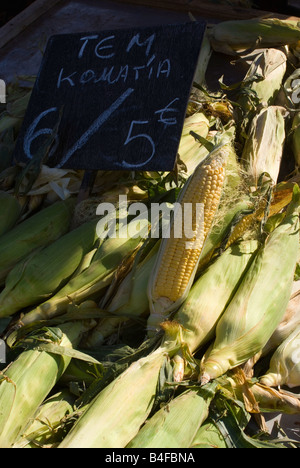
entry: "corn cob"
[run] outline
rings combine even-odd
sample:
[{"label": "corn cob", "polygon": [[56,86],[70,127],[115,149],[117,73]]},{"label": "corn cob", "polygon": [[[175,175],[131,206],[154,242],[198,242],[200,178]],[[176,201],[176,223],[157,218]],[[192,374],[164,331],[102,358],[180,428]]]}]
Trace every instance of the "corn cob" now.
[{"label": "corn cob", "polygon": [[211,264],[194,284],[186,300],[180,308],[175,314],[173,319],[181,324],[183,340],[188,346],[191,353],[194,353],[197,349],[205,344],[213,337],[217,323],[226,307],[236,291],[243,277],[254,258],[258,249],[258,242],[253,240],[240,243],[233,246],[221,254],[214,263]]},{"label": "corn cob", "polygon": [[176,231],[178,223],[174,215],[175,220],[171,226],[170,237],[162,240],[156,263],[149,282],[148,295],[150,303],[150,316],[148,324],[149,332],[154,329],[156,330],[160,323],[166,318],[167,314],[179,307],[185,299],[192,285],[198,266],[203,245],[211,229],[215,214],[219,206],[225,179],[225,169],[228,158],[232,150],[230,144],[226,144],[213,151],[197,168],[186,184],[179,197],[177,206],[185,210],[188,203],[192,209],[191,217],[193,238],[189,238],[183,231],[176,239]]},{"label": "corn cob", "polygon": [[300,386],[300,355],[299,351],[300,347],[300,325],[298,325],[294,331],[284,341],[277,349],[272,356],[268,370],[266,374],[259,379],[261,384],[269,387],[286,385],[290,388],[294,388]]},{"label": "corn cob", "polygon": [[225,440],[218,428],[211,420],[207,420],[198,430],[194,438],[190,447],[191,449],[204,448],[227,448]]},{"label": "corn cob", "polygon": [[62,426],[63,420],[74,412],[74,405],[76,397],[69,392],[69,390],[64,389],[43,402],[36,413],[12,448],[42,448],[56,445],[62,441],[64,436],[64,431]]},{"label": "corn cob", "polygon": [[275,106],[270,106],[261,110],[253,119],[250,126],[249,134],[245,143],[241,161],[250,179],[249,184],[256,187],[259,179],[263,173],[267,173],[271,177],[273,184],[277,184],[283,154],[283,150],[285,139],[285,122],[282,109]]},{"label": "corn cob", "polygon": [[297,21],[283,20],[268,18],[254,18],[256,19],[233,21],[227,21],[216,24],[210,29],[209,34],[212,47],[215,51],[232,55],[236,55],[243,50],[252,48],[259,48],[276,47],[288,45],[295,45],[300,39],[300,29]]},{"label": "corn cob", "polygon": [[157,387],[159,373],[166,356],[167,349],[160,348],[149,355],[135,362],[124,372],[100,392],[83,413],[64,440],[57,448],[124,448],[135,437],[139,430],[150,414]]},{"label": "corn cob", "polygon": [[298,112],[294,117],[292,127],[292,143],[294,158],[295,160],[296,170],[299,171],[300,165],[300,112]]},{"label": "corn cob", "polygon": [[204,394],[200,391],[191,389],[181,394],[159,410],[150,418],[140,430],[136,436],[127,446],[127,448],[189,448],[193,441],[198,429],[208,417],[210,404],[215,392]]},{"label": "corn cob", "polygon": [[91,262],[87,267],[75,274],[65,286],[49,299],[41,304],[36,308],[25,315],[21,320],[23,324],[28,324],[38,320],[47,320],[56,316],[60,315],[66,311],[70,303],[79,304],[96,294],[98,295],[111,283],[118,268],[138,247],[142,240],[141,235],[134,238],[125,237],[124,232],[127,237],[127,228],[121,228],[119,232],[120,238],[106,238],[93,257]]},{"label": "corn cob", "polygon": [[248,110],[253,110],[253,96],[255,100],[255,107],[260,104],[266,107],[274,104],[277,96],[281,88],[287,67],[287,56],[283,51],[276,49],[267,49],[257,54],[257,55],[254,59],[243,81],[238,102],[246,113]]},{"label": "corn cob", "polygon": [[295,395],[295,397],[282,391],[278,391],[273,388],[263,385],[254,380],[247,379],[240,368],[237,368],[232,377],[226,376],[226,382],[220,382],[223,392],[229,392],[229,397],[240,400],[245,406],[246,411],[254,414],[260,412],[264,413],[273,412],[278,412],[288,414],[300,414],[300,402]]},{"label": "corn cob", "polygon": [[277,348],[292,332],[296,327],[300,325],[300,290],[297,293],[291,296],[289,303],[283,318],[266,345],[262,351],[262,355],[266,355],[270,352]]},{"label": "corn cob", "polygon": [[[299,238],[297,233],[299,229],[299,206],[300,192],[299,187],[295,184],[293,201],[290,205],[285,218],[279,226],[272,232],[254,260],[232,300],[224,312],[216,328],[216,338],[211,349],[203,359],[200,378],[203,384],[225,373],[229,370],[245,362],[261,350],[266,344],[276,329],[283,317],[290,299],[299,248]],[[281,255],[284,250],[285,256]]]},{"label": "corn cob", "polygon": [[60,288],[66,284],[79,266],[86,254],[92,250],[97,240],[97,236],[96,229],[97,221],[92,221],[70,232],[49,246],[21,262],[9,273],[4,289],[0,295],[0,317],[10,316],[24,308],[37,304],[56,293]]},{"label": "corn cob", "polygon": [[91,332],[86,342],[86,346],[95,348],[102,345],[104,340],[111,335],[116,332],[120,324],[131,318],[138,317],[142,317],[149,313],[149,303],[147,293],[147,285],[156,260],[158,244],[156,246],[140,264],[131,272],[127,275],[118,288],[116,293],[110,304],[106,309],[108,313],[112,313],[113,317],[100,320],[98,324]]},{"label": "corn cob", "polygon": [[16,224],[20,217],[21,213],[21,208],[20,204],[17,199],[13,196],[5,192],[0,192],[0,211],[1,215],[0,230],[0,236],[4,235],[4,234],[12,229]]},{"label": "corn cob", "polygon": [[3,285],[8,274],[17,264],[35,251],[50,244],[68,232],[71,222],[75,202],[72,198],[64,202],[59,202],[41,211],[27,220],[21,223],[6,234],[1,237],[0,248],[0,285]]},{"label": "corn cob", "polygon": [[[1,373],[0,394],[0,448],[9,448],[15,443],[39,407],[48,395],[67,367],[70,362],[71,358],[65,355],[60,355],[35,349],[23,351],[18,358]],[[52,335],[56,337],[56,341],[62,349],[76,347],[80,340],[81,336],[90,327],[83,323],[77,322],[62,325],[59,329],[50,329]]]}]

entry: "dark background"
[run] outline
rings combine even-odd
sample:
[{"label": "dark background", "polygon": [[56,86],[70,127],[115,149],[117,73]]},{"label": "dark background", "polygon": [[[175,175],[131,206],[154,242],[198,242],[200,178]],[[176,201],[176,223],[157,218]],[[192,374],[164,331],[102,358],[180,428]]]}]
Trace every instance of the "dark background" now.
[{"label": "dark background", "polygon": [[[300,0],[253,0],[253,7],[262,10],[276,12],[284,14],[289,14],[299,16],[300,10]],[[33,3],[34,3],[34,0],[1,0],[0,11],[0,27],[16,16],[19,13]]]}]

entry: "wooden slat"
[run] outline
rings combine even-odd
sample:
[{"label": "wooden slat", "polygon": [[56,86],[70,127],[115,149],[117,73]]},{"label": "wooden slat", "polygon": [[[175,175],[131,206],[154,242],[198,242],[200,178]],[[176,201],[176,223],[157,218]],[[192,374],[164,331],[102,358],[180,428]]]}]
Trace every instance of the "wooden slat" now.
[{"label": "wooden slat", "polygon": [[0,48],[16,37],[31,24],[50,9],[62,0],[37,0],[6,24],[0,29]]},{"label": "wooden slat", "polygon": [[238,20],[262,17],[275,17],[283,19],[300,19],[298,18],[271,12],[248,8],[235,7],[227,5],[223,5],[215,3],[211,3],[200,0],[115,0],[116,2],[121,3],[134,4],[155,7],[155,8],[168,9],[179,11],[185,11],[200,15],[205,18],[209,19],[224,20]]}]

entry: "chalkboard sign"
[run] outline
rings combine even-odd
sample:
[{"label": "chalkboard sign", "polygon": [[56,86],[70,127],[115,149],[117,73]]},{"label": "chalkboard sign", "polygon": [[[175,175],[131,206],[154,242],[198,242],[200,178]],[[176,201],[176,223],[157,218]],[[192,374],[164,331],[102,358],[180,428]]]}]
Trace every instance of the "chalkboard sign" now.
[{"label": "chalkboard sign", "polygon": [[16,162],[29,163],[59,122],[58,131],[47,161],[48,167],[89,170],[140,170],[171,171],[174,167],[184,121],[186,109],[206,25],[201,22],[190,22],[182,24],[170,25],[152,28],[109,31],[90,33],[54,35],[49,40],[17,143],[15,153]]}]

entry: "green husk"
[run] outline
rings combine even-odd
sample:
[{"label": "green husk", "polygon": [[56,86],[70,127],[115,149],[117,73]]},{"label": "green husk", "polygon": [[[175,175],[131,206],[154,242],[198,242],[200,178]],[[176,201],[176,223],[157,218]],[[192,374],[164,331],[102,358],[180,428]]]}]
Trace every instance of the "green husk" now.
[{"label": "green husk", "polygon": [[65,435],[63,424],[66,417],[72,415],[74,411],[74,404],[76,399],[75,395],[72,395],[69,390],[63,388],[63,390],[50,397],[44,401],[20,437],[12,447],[13,448],[42,448],[51,446],[51,448],[61,442]]},{"label": "green husk", "polygon": [[83,225],[60,238],[49,246],[27,258],[18,264],[8,275],[4,289],[0,295],[0,317],[11,316],[22,309],[42,302],[47,298],[51,296],[64,286],[74,273],[81,263],[87,253],[92,250],[97,241],[97,236],[96,229],[97,221],[93,221]]},{"label": "green husk", "polygon": [[215,51],[231,55],[237,55],[245,50],[272,47],[274,48],[287,45],[295,45],[300,39],[300,30],[298,21],[284,20],[269,18],[253,18],[255,19],[226,21],[214,25],[209,31],[209,36],[212,47]]},{"label": "green husk", "polygon": [[285,122],[283,109],[276,106],[270,106],[261,110],[253,119],[251,123],[249,133],[243,151],[241,159],[241,163],[250,179],[249,184],[257,187],[258,181],[264,173],[270,176],[273,184],[277,184],[281,165],[286,134],[285,131]]},{"label": "green husk", "polygon": [[225,440],[218,428],[211,420],[207,420],[198,430],[195,437],[192,442],[190,449],[205,448],[221,448],[223,449],[227,447]]},{"label": "green husk", "polygon": [[44,209],[18,225],[0,238],[0,285],[3,285],[8,274],[17,264],[35,251],[47,246],[68,232],[71,223],[75,202],[72,198],[63,202],[59,202],[49,207]]},{"label": "green husk", "polygon": [[138,247],[142,240],[141,235],[134,238],[124,237],[121,232],[121,238],[106,238],[94,255],[91,262],[84,268],[72,277],[70,281],[52,297],[27,314],[22,319],[22,323],[27,324],[39,320],[47,320],[65,312],[70,304],[80,304],[89,298],[96,294],[100,294],[112,281],[116,272],[120,266]]},{"label": "green husk", "polygon": [[298,171],[300,167],[300,112],[297,112],[295,116],[294,117],[292,125],[292,145],[295,162],[296,170]]},{"label": "green husk", "polygon": [[159,348],[159,349],[133,363],[130,367],[101,391],[83,413],[64,440],[57,448],[124,448],[135,437],[143,423],[147,420],[152,408],[157,389],[159,374],[170,348]]},{"label": "green husk", "polygon": [[64,324],[58,329],[40,330],[38,340],[41,343],[56,343],[61,347],[62,353],[61,355],[37,349],[31,349],[23,351],[14,362],[9,365],[0,375],[0,448],[9,448],[15,443],[40,406],[66,369],[71,359],[69,356],[63,355],[63,348],[67,349],[76,347],[81,339],[82,333],[86,332],[88,327],[85,323],[77,322]]},{"label": "green husk", "polygon": [[149,302],[147,294],[147,286],[149,278],[155,263],[159,243],[157,243],[144,260],[140,263],[128,274],[119,286],[114,297],[106,309],[108,313],[112,313],[112,317],[101,319],[98,324],[91,332],[86,343],[88,347],[97,347],[102,345],[105,339],[114,333],[122,323],[132,318],[145,316],[149,311]]},{"label": "green husk", "polygon": [[300,345],[300,325],[298,325],[294,331],[284,341],[277,349],[272,356],[268,370],[265,375],[260,378],[260,384],[272,387],[275,386],[281,386],[285,385],[290,388],[294,388],[300,386],[300,351],[299,353]]},{"label": "green husk", "polygon": [[17,199],[12,195],[5,192],[0,192],[0,237],[9,231],[15,226],[19,219],[21,214],[21,206]]},{"label": "green husk", "polygon": [[190,447],[199,428],[209,415],[209,409],[210,403],[214,395],[214,391],[202,391],[198,389],[189,389],[169,402],[158,411],[148,420],[135,437],[127,446],[127,448],[186,448]]},{"label": "green husk", "polygon": [[222,375],[231,369],[245,362],[262,350],[276,329],[283,317],[290,299],[299,248],[299,206],[300,192],[299,187],[295,184],[292,202],[289,207],[285,218],[282,222],[269,236],[260,249],[232,300],[224,312],[216,328],[216,339],[201,364],[201,380],[202,384]]},{"label": "green husk", "polygon": [[182,334],[184,342],[188,345],[190,352],[194,353],[197,349],[205,344],[214,337],[215,329],[218,321],[232,298],[257,252],[259,245],[257,241],[252,240],[239,243],[228,249],[219,256],[215,262],[211,264],[194,284],[187,299],[174,316],[173,319],[182,325]]}]

